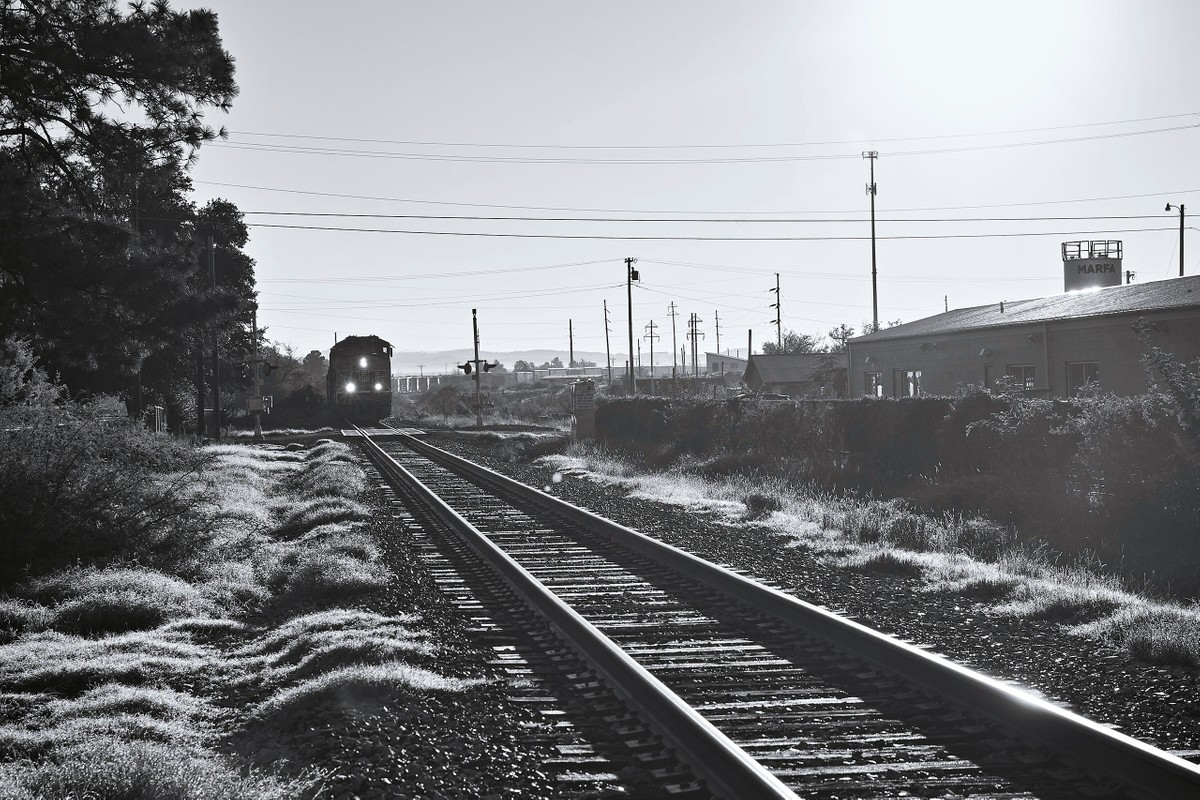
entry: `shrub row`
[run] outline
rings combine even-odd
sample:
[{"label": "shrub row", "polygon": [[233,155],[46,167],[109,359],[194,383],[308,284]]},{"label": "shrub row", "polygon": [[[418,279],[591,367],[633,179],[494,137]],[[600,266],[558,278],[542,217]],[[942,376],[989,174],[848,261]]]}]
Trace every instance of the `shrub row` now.
[{"label": "shrub row", "polygon": [[1144,582],[1191,596],[1199,594],[1200,473],[1199,394],[1190,402],[1186,393],[1153,391],[1133,398],[1092,393],[1067,402],[1038,399],[1018,393],[972,391],[953,397],[764,403],[696,401],[659,398],[612,399],[602,403],[596,413],[597,437],[603,445],[638,455],[650,468],[678,464],[707,473],[769,474],[827,490],[909,499],[919,510],[983,515],[1017,529],[1024,538],[1047,542],[1064,553],[1095,553],[1106,563]]}]

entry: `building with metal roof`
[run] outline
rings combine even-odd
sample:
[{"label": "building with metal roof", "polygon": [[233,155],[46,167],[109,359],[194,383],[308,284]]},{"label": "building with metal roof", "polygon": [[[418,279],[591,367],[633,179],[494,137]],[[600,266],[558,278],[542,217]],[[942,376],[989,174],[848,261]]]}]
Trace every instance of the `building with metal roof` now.
[{"label": "building with metal roof", "polygon": [[751,355],[742,381],[752,392],[785,394],[794,398],[809,397],[844,397],[846,393],[846,353],[787,353],[789,354]]},{"label": "building with metal roof", "polygon": [[1028,391],[1051,397],[1069,397],[1089,382],[1098,383],[1103,390],[1125,395],[1145,392],[1147,385],[1141,359],[1146,347],[1134,328],[1140,318],[1148,323],[1153,344],[1188,362],[1200,357],[1200,275],[1113,287],[958,309],[848,340],[850,396],[900,397],[927,394],[946,395],[971,384],[991,387],[1000,376],[1011,376]]}]

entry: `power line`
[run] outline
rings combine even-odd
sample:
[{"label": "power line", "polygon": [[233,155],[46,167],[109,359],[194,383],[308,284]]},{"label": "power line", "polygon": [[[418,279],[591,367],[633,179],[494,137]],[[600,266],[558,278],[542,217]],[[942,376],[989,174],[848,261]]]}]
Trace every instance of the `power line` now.
[{"label": "power line", "polygon": [[[588,158],[503,156],[394,152],[387,151],[228,142],[213,142],[206,145],[214,148],[302,155],[310,155],[399,160],[469,163],[512,164],[639,166],[739,164],[750,163],[777,163],[838,160],[861,157],[859,153],[831,153],[823,154],[699,158]],[[1200,122],[1190,124],[1136,131],[1129,131],[1041,140],[887,152],[888,157],[921,156],[1020,148],[1058,144],[1068,144],[1158,134],[1200,128]]]},{"label": "power line", "polygon": [[[359,228],[337,226],[295,225],[275,223],[246,223],[247,227],[260,228],[338,232],[470,237],[531,239],[594,240],[629,241],[642,240],[665,241],[870,241],[870,236],[767,236],[751,237],[729,236],[697,236],[549,234],[511,233],[473,231],[442,231],[399,229]],[[1012,238],[1032,236],[1087,236],[1104,234],[1154,232],[1179,229],[1174,226],[1166,227],[1092,230],[959,234],[895,235],[875,237],[879,240],[928,240],[951,239]]]},{"label": "power line", "polygon": [[580,266],[587,266],[620,260],[614,258],[546,265],[523,267],[515,267],[406,275],[370,276],[311,279],[281,278],[265,280],[272,282],[305,282],[348,283],[386,282],[407,280],[470,277],[498,274],[507,274],[566,268]]},{"label": "power line", "polygon": [[1185,113],[1121,120],[1085,123],[991,132],[865,139],[803,142],[717,144],[633,145],[600,145],[524,144],[406,140],[246,131],[228,131],[232,135],[315,140],[320,141],[338,141],[415,146],[464,147],[491,148],[588,150],[594,149],[617,150],[772,148],[842,145],[885,142],[920,141],[1012,135],[1115,125],[1151,122],[1197,116],[1198,112]]},{"label": "power line", "polygon": [[[461,201],[445,201],[325,192],[196,180],[196,184],[310,196],[383,202],[507,209],[512,210],[588,213],[647,214],[795,215],[857,213],[859,209],[758,211],[752,210],[712,211],[679,211],[663,209],[613,209],[480,203]],[[902,213],[932,211],[970,210],[1063,204],[1070,204],[1156,197],[1185,194],[1200,193],[1200,189],[1176,190],[1099,197],[1062,199],[993,204],[898,208],[890,209],[889,213]]]},{"label": "power line", "polygon": [[[613,288],[618,284],[599,284],[565,289],[541,290],[534,291],[518,290],[503,292],[491,291],[474,298],[468,295],[459,294],[446,298],[423,298],[416,302],[394,301],[386,301],[324,300],[329,303],[338,303],[339,307],[362,308],[417,308],[430,305],[445,305],[469,302],[486,302],[489,298],[506,299],[513,297],[545,297],[596,291]],[[284,307],[275,307],[274,310],[312,310],[312,308],[293,309]]]},{"label": "power line", "polygon": [[[544,217],[522,216],[454,215],[392,214],[344,212],[259,211],[241,211],[242,215],[366,219],[407,219],[463,221],[588,222],[623,223],[702,223],[767,224],[838,224],[845,223],[860,224],[867,221],[867,217],[810,219],[708,218],[660,218],[650,217],[630,218],[608,217]],[[878,218],[878,222],[899,223],[1017,222],[1048,221],[1134,220],[1161,219],[1163,214],[1136,215],[1035,216],[1029,217],[950,217],[928,218]],[[182,221],[147,217],[141,219],[157,221]]]}]

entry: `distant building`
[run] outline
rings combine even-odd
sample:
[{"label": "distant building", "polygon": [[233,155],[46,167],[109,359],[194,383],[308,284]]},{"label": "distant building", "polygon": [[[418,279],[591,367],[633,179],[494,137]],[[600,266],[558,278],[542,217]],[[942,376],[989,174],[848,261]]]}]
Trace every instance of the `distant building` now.
[{"label": "distant building", "polygon": [[757,393],[765,392],[785,394],[795,398],[846,397],[846,377],[847,355],[843,353],[793,353],[770,355],[751,355],[742,381],[750,390]]},{"label": "distant building", "polygon": [[1200,357],[1200,275],[953,310],[847,341],[851,396],[901,397],[928,394],[947,395],[971,383],[991,388],[1000,376],[1010,376],[1030,392],[1049,397],[1070,397],[1086,384],[1095,381],[1104,390],[1128,396],[1147,390],[1141,359],[1145,348],[1133,328],[1141,318],[1151,325],[1153,344],[1188,362]]},{"label": "distant building", "polygon": [[705,364],[706,372],[711,375],[723,375],[727,377],[727,383],[736,383],[740,381],[748,365],[747,359],[716,353],[705,353]]}]

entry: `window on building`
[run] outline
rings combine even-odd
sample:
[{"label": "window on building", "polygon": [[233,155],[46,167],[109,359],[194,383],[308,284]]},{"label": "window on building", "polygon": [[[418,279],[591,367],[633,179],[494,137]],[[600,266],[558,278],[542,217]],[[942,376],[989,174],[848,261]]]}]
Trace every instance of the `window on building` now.
[{"label": "window on building", "polygon": [[1030,391],[1034,389],[1035,383],[1035,367],[1031,364],[1019,364],[1013,365],[1011,364],[1007,366],[1007,375],[1015,379],[1016,384],[1020,386],[1026,391]]},{"label": "window on building", "polygon": [[882,372],[864,372],[864,395],[874,397],[883,397],[884,388],[882,382]]},{"label": "window on building", "polygon": [[896,397],[913,397],[922,395],[921,378],[922,374],[921,370],[897,370],[895,374],[896,388]]},{"label": "window on building", "polygon": [[1067,388],[1069,396],[1076,396],[1084,386],[1090,383],[1099,383],[1100,377],[1098,362],[1067,362]]}]

